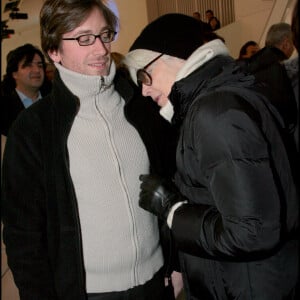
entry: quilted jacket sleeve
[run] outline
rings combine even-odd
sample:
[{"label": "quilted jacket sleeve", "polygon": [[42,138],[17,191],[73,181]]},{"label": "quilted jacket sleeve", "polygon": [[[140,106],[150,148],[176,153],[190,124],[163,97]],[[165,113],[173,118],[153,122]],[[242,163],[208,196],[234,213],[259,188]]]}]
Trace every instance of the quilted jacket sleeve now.
[{"label": "quilted jacket sleeve", "polygon": [[235,260],[249,258],[254,259],[265,255],[279,244],[282,227],[281,218],[281,203],[267,143],[259,127],[254,120],[253,116],[241,102],[230,95],[223,94],[221,99],[217,97],[201,104],[201,109],[196,105],[187,119],[189,120],[188,126],[184,127],[184,134],[182,156],[178,166],[180,175],[176,179],[181,190],[189,200],[189,204],[181,206],[175,213],[172,226],[172,230],[179,247],[183,251],[190,254],[218,258],[225,258]]}]

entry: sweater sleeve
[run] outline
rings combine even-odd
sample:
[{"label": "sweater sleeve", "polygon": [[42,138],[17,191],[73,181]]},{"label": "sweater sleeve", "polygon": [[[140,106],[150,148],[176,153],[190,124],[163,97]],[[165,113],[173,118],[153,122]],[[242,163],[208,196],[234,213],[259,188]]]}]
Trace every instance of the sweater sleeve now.
[{"label": "sweater sleeve", "polygon": [[16,284],[19,290],[20,299],[56,299],[56,296],[47,249],[47,242],[46,225],[47,221],[45,205],[46,198],[41,150],[41,138],[38,123],[32,115],[25,113],[14,124],[9,134],[6,145],[3,164],[2,183],[2,203],[3,237],[6,248],[8,260],[8,264],[11,270]]}]

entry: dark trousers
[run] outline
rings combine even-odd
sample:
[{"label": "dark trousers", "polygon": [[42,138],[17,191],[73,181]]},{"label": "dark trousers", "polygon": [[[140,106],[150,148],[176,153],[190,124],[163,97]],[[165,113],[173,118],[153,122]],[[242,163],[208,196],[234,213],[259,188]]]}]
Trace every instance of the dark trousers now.
[{"label": "dark trousers", "polygon": [[164,300],[166,299],[164,295],[165,291],[164,278],[164,273],[162,269],[156,273],[153,278],[144,284],[130,289],[125,291],[118,292],[98,293],[94,293],[88,294],[88,300]]}]

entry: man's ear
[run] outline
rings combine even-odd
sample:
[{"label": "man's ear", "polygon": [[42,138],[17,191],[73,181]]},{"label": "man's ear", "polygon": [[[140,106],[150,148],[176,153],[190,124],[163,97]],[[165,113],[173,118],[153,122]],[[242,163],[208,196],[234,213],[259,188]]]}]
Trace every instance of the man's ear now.
[{"label": "man's ear", "polygon": [[12,76],[16,81],[17,75],[16,73],[18,72],[12,72]]},{"label": "man's ear", "polygon": [[284,52],[287,57],[290,57],[292,53],[294,50],[294,45],[291,39],[287,37],[285,37],[283,41],[280,46],[281,46],[280,49],[283,53]]},{"label": "man's ear", "polygon": [[289,38],[285,37],[282,42],[282,44],[281,42],[282,49],[286,49],[288,45],[288,39]]},{"label": "man's ear", "polygon": [[290,38],[286,37],[285,37],[282,43],[282,47],[283,51],[286,51],[290,49],[291,48],[292,40]]},{"label": "man's ear", "polygon": [[61,60],[61,58],[58,50],[49,50],[48,53],[49,57],[51,58],[53,62],[59,63]]}]

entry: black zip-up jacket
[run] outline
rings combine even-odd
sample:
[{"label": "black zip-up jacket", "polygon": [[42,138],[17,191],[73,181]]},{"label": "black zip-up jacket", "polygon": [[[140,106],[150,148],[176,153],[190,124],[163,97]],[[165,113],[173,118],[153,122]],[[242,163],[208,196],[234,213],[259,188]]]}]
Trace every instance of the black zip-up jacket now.
[{"label": "black zip-up jacket", "polygon": [[[22,112],[25,108],[22,101],[17,93],[15,89],[12,90],[10,94],[4,94],[6,93],[1,94],[0,105],[0,130],[2,135],[7,136],[8,131],[10,127],[21,111]],[[40,90],[41,94],[43,97],[50,93],[50,84],[47,84],[48,88],[44,88]]]},{"label": "black zip-up jacket", "polygon": [[[22,112],[13,125],[9,133],[5,150],[3,166],[2,203],[2,213],[4,228],[3,235],[8,258],[8,264],[11,269],[22,300],[36,300],[58,299],[65,300],[86,300],[85,279],[83,263],[80,224],[78,213],[77,202],[69,168],[67,140],[74,119],[78,109],[79,100],[67,89],[57,73],[53,84],[52,93]],[[134,85],[118,73],[114,81],[115,87],[125,101],[125,116],[138,131],[147,148],[152,173],[170,177],[173,173],[175,168],[175,134],[169,123],[164,120],[157,112],[157,106],[152,100],[142,97]]]},{"label": "black zip-up jacket", "polygon": [[176,184],[189,203],[179,207],[175,212],[172,225],[172,232],[180,252],[180,261],[188,300],[218,300],[223,299],[258,300],[278,300],[297,299],[296,288],[299,277],[299,197],[297,190],[296,181],[289,162],[288,147],[282,138],[285,133],[283,120],[269,101],[258,92],[263,89],[255,85],[253,76],[246,76],[238,70],[231,57],[217,56],[185,78],[175,83],[170,94],[175,113],[172,122],[182,125],[177,150],[177,163]]},{"label": "black zip-up jacket", "polygon": [[264,47],[252,56],[248,61],[247,66],[243,69],[253,74],[256,78],[258,80],[269,87],[269,99],[277,109],[281,115],[285,123],[285,126],[292,132],[294,131],[297,121],[297,105],[291,82],[287,74],[287,72],[282,62],[287,59],[284,53],[279,49],[275,47]]}]

